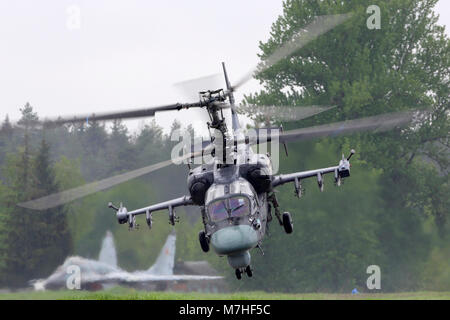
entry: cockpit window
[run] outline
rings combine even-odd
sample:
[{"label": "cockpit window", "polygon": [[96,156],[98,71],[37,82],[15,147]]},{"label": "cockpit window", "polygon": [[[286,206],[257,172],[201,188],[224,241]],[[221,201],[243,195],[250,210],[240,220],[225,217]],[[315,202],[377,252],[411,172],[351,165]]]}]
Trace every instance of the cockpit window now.
[{"label": "cockpit window", "polygon": [[232,217],[241,217],[246,215],[250,213],[249,202],[249,200],[245,197],[234,197],[229,199],[230,208]]},{"label": "cockpit window", "polygon": [[220,201],[213,202],[209,207],[209,214],[212,221],[216,222],[219,221],[224,220],[229,217],[228,216],[225,200],[218,200]]},{"label": "cockpit window", "polygon": [[250,214],[250,207],[249,198],[242,196],[236,196],[226,199],[222,199],[214,202],[210,204],[208,210],[210,218],[213,222],[216,222],[224,220],[230,217],[242,217]]}]

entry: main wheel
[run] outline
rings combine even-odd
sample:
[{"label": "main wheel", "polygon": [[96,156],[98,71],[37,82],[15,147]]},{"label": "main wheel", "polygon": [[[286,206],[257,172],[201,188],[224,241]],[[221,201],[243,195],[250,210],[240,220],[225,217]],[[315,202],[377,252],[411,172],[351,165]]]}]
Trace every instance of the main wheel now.
[{"label": "main wheel", "polygon": [[282,217],[283,225],[284,229],[287,234],[289,234],[293,232],[293,225],[291,216],[289,212],[285,212]]},{"label": "main wheel", "polygon": [[247,266],[245,270],[246,273],[248,277],[252,277],[253,273],[252,275],[252,270],[250,266]]},{"label": "main wheel", "polygon": [[240,269],[236,269],[235,272],[236,277],[239,281],[241,278],[242,273]]},{"label": "main wheel", "polygon": [[204,252],[208,252],[209,250],[209,241],[204,231],[200,231],[199,234],[199,239],[200,245],[201,247]]}]

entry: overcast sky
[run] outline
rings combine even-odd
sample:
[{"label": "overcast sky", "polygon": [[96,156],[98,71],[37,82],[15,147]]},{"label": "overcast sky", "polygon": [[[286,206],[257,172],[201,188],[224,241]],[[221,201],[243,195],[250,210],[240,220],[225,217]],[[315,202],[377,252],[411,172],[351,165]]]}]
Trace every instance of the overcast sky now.
[{"label": "overcast sky", "polygon": [[[186,1],[182,0],[154,1],[132,0],[71,0],[0,0],[0,120],[8,114],[13,121],[20,117],[19,108],[29,101],[41,116],[69,115],[119,110],[126,108],[148,107],[166,103],[183,102],[190,100],[172,85],[178,82],[211,74],[221,72],[221,62],[225,61],[232,81],[242,75],[258,62],[258,41],[268,39],[271,25],[282,12],[282,1],[238,0],[217,1],[205,0]],[[156,120],[166,127],[172,122],[175,116],[186,123],[202,124],[199,113],[190,112],[157,114]],[[450,0],[440,0],[436,11],[441,15],[440,23],[446,25],[448,34],[450,27]],[[244,87],[241,93],[252,92],[259,86],[254,80]],[[129,124],[136,129],[138,122],[134,121]],[[78,9],[81,19],[76,19]]]}]

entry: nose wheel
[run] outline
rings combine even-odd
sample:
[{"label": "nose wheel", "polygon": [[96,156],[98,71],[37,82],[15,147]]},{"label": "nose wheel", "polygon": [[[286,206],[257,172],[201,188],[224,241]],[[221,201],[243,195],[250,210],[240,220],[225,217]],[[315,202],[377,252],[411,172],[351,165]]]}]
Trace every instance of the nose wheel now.
[{"label": "nose wheel", "polygon": [[252,275],[252,270],[250,266],[250,265],[246,267],[245,271],[248,277],[252,277],[253,273]]},{"label": "nose wheel", "polygon": [[242,277],[242,274],[245,272],[249,278],[253,276],[252,270],[250,266],[248,266],[244,269],[236,269],[235,272],[236,277],[239,281]]}]

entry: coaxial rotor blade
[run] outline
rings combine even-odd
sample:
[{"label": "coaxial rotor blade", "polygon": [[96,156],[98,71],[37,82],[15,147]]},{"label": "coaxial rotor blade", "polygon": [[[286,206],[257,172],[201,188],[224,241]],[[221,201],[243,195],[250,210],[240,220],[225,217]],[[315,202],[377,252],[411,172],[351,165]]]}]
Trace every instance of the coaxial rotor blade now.
[{"label": "coaxial rotor blade", "polygon": [[297,121],[311,117],[318,114],[329,110],[338,107],[336,106],[269,106],[244,105],[238,107],[238,111],[246,114],[254,120],[259,119],[263,120],[266,119],[270,121]]},{"label": "coaxial rotor blade", "polygon": [[178,103],[169,105],[147,108],[120,111],[95,114],[77,115],[77,116],[61,118],[61,117],[54,119],[44,119],[42,122],[45,126],[60,125],[68,123],[74,123],[94,121],[99,121],[119,119],[129,119],[154,116],[156,112],[165,111],[187,109],[195,107],[202,107],[202,105],[199,101],[194,103],[190,103],[184,104]]},{"label": "coaxial rotor blade", "polygon": [[383,132],[413,124],[415,119],[419,119],[420,113],[421,111],[416,110],[414,111],[409,111],[385,114],[358,119],[345,121],[322,125],[298,129],[275,133],[267,133],[267,130],[258,132],[257,137],[252,137],[253,140],[248,142],[251,144],[257,144],[269,142],[278,139],[280,143],[295,141],[309,140],[324,137],[331,137],[360,132]]},{"label": "coaxial rotor blade", "polygon": [[179,82],[173,85],[175,89],[181,93],[184,97],[189,100],[198,99],[199,92],[209,90],[216,90],[224,86],[223,85],[221,79],[221,74],[218,73],[216,74],[206,76]]},{"label": "coaxial rotor blade", "polygon": [[[200,92],[211,91],[215,91],[223,87],[223,81],[220,73],[210,75],[197,78],[184,81],[174,84],[174,88],[183,95],[184,98],[189,100],[198,99]],[[205,112],[198,112],[192,114],[201,120],[206,123],[210,121],[209,115]]]},{"label": "coaxial rotor blade", "polygon": [[292,38],[268,57],[259,65],[253,68],[234,84],[233,91],[240,87],[248,81],[252,79],[255,73],[260,73],[270,68],[280,61],[288,57],[306,45],[320,36],[351,18],[352,14],[327,15],[315,17],[314,21],[313,21],[305,27],[296,32]]},{"label": "coaxial rotor blade", "polygon": [[78,187],[46,196],[36,199],[24,202],[18,204],[18,206],[35,210],[44,210],[62,205],[97,192],[105,190],[117,185],[158,170],[168,166],[176,162],[203,155],[199,152],[195,154],[188,154],[173,160],[169,160],[138,169],[101,180],[97,181]]}]

